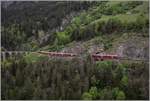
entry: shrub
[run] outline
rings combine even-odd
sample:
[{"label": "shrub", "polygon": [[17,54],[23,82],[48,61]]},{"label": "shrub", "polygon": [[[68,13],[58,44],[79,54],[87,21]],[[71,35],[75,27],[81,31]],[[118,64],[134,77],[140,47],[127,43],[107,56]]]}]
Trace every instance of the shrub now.
[{"label": "shrub", "polygon": [[90,25],[86,26],[86,27],[83,33],[84,37],[83,36],[84,41],[86,39],[90,39],[94,37],[95,35],[96,37],[96,34],[94,30],[94,26],[93,25]]},{"label": "shrub", "polygon": [[125,99],[125,95],[123,91],[119,90],[119,88],[117,87],[113,88],[113,89],[109,87],[105,87],[104,89],[100,90],[99,94],[100,98],[100,99],[107,100],[115,99],[118,100],[124,100]]},{"label": "shrub", "polygon": [[96,23],[95,28],[95,32],[103,32],[101,31],[104,27],[103,26],[105,25],[105,21],[100,21]]},{"label": "shrub", "polygon": [[89,15],[88,14],[85,18],[85,24],[84,22],[85,25],[89,24],[92,20],[92,17]]},{"label": "shrub", "polygon": [[92,95],[90,93],[86,92],[84,94],[83,92],[82,99],[85,100],[92,100]]},{"label": "shrub", "polygon": [[116,100],[125,100],[125,95],[123,91],[119,91],[116,97]]},{"label": "shrub", "polygon": [[57,32],[59,33],[55,33],[57,34],[58,44],[59,45],[63,45],[69,42],[70,42],[70,35],[69,37],[68,33],[64,32]]},{"label": "shrub", "polygon": [[123,26],[124,26],[127,31],[134,31],[139,32],[148,33],[149,23],[149,19],[145,16],[147,15],[142,14],[138,15],[135,19],[137,20],[130,22],[126,23],[125,22]]},{"label": "shrub", "polygon": [[97,88],[95,87],[91,87],[89,91],[89,92],[92,96],[93,101],[94,100],[97,99],[99,95],[98,92]]},{"label": "shrub", "polygon": [[79,27],[81,25],[81,21],[80,17],[75,17],[72,22],[74,23],[76,27]]},{"label": "shrub", "polygon": [[98,69],[111,68],[113,63],[114,62],[108,61],[102,61],[100,62],[96,62],[96,66]]},{"label": "shrub", "polygon": [[115,75],[116,73],[115,77],[116,81],[118,81],[119,82],[123,76],[125,69],[123,65],[122,64],[118,64],[116,69],[115,70]]},{"label": "shrub", "polygon": [[122,26],[121,21],[114,18],[112,18],[110,19],[106,22],[102,31],[103,33],[107,33],[110,34],[117,31],[119,32],[120,31]]},{"label": "shrub", "polygon": [[72,32],[70,37],[71,39],[71,41],[76,40],[81,40],[80,29],[74,29],[76,30],[72,30],[74,31]]},{"label": "shrub", "polygon": [[113,88],[112,91],[113,99],[116,99],[116,97],[119,91],[119,88],[117,87]]},{"label": "shrub", "polygon": [[105,43],[104,46],[104,50],[107,50],[112,47],[112,43]]},{"label": "shrub", "polygon": [[101,89],[99,95],[101,100],[109,100],[113,99],[112,91],[111,91],[110,87],[106,87],[103,89]]},{"label": "shrub", "polygon": [[142,14],[140,15],[136,18],[136,23],[135,24],[137,31],[147,32],[146,31],[147,28],[148,30],[149,24],[148,26],[149,20],[146,18],[147,17]]},{"label": "shrub", "polygon": [[128,82],[128,77],[125,75],[124,75],[121,80],[121,85],[126,86],[127,88]]},{"label": "shrub", "polygon": [[137,7],[136,6],[143,4],[142,3],[144,2],[140,1],[135,1],[137,2],[133,1],[130,1],[126,3],[126,6],[127,4],[130,9]]},{"label": "shrub", "polygon": [[76,28],[71,35],[71,40],[87,40],[92,38],[97,35],[95,34],[94,30],[94,26],[92,25],[87,25],[87,26]]},{"label": "shrub", "polygon": [[105,14],[108,15],[114,15],[122,13],[125,13],[125,9],[124,11],[123,7],[120,7],[122,6],[118,4],[118,5],[111,6],[106,8],[105,10]]},{"label": "shrub", "polygon": [[96,78],[94,74],[91,78],[91,83],[94,87],[97,83]]},{"label": "shrub", "polygon": [[121,21],[115,18],[111,18],[105,21],[102,20],[102,21],[97,22],[96,26],[95,24],[95,32],[99,32],[107,34],[111,34],[112,33],[121,31],[122,27],[122,25]]}]

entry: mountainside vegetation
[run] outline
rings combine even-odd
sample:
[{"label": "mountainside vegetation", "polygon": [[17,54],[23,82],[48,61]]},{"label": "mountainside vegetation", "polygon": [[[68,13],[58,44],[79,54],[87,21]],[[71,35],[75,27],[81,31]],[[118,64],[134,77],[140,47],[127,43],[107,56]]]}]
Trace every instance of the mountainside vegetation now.
[{"label": "mountainside vegetation", "polygon": [[[3,5],[4,4],[8,2],[2,2],[2,5],[2,44],[3,48],[7,50],[29,50],[27,51],[33,50],[37,47],[44,44],[53,42],[53,35],[49,35],[55,32],[55,30],[60,30],[60,27],[62,23],[63,18],[72,13],[76,12],[76,13],[69,16],[73,16],[82,10],[86,10],[89,7],[95,4],[93,3],[95,2],[89,3],[91,2],[60,2],[52,1],[54,2],[46,2],[40,1],[34,2],[30,1],[32,2],[13,2],[6,7],[4,6]],[[43,37],[48,34],[49,34],[48,42],[44,43],[40,43],[39,41],[41,37]]]},{"label": "mountainside vegetation", "polygon": [[117,99],[115,100],[136,99],[148,99],[149,92],[148,91],[148,78],[149,74],[148,69],[148,63],[144,62],[121,62],[121,63],[113,61],[108,61],[98,62],[94,63],[90,58],[91,57],[87,57],[82,60],[77,58],[70,60],[50,60],[44,59],[38,62],[34,63],[28,63],[23,59],[19,60],[9,59],[8,62],[4,62],[2,65],[2,99],[16,99],[14,100],[21,99],[42,99],[46,100],[51,99],[78,99],[94,100],[98,99],[105,100]]},{"label": "mountainside vegetation", "polygon": [[[5,8],[2,5],[2,45],[4,49],[9,50],[35,50],[44,45],[49,44],[52,48],[55,45],[63,45],[71,42],[75,40],[86,40],[102,34],[107,34],[127,32],[143,32],[148,33],[149,23],[148,14],[149,10],[148,6],[148,2],[141,2],[143,1],[136,2],[132,1],[128,2],[115,2],[117,3],[109,2],[102,2],[64,2],[17,2]],[[75,12],[74,16],[67,25],[62,24],[63,20],[68,14]],[[47,37],[46,41],[41,41],[41,37]],[[82,12],[77,16],[76,17],[78,11]],[[50,11],[55,10],[55,13]],[[149,36],[147,34],[142,36]],[[65,19],[64,22],[65,23]]]},{"label": "mountainside vegetation", "polygon": [[[17,1],[9,2],[11,1],[4,2],[3,0],[1,15],[2,15],[1,34],[2,44],[1,51],[11,51],[15,50],[24,51],[29,51],[30,53],[18,56],[6,56],[5,60],[1,61],[1,98],[4,100],[148,100],[149,98],[149,20],[149,1],[54,1],[50,2],[46,1]],[[97,52],[101,49],[103,49],[104,53],[113,54],[121,54],[121,56],[131,58],[131,60],[113,60],[95,61],[91,58],[91,54]],[[44,51],[68,52],[80,55],[81,56],[67,59],[65,58],[53,58],[37,53],[37,51]],[[141,61],[135,61],[132,59],[144,59]]]}]

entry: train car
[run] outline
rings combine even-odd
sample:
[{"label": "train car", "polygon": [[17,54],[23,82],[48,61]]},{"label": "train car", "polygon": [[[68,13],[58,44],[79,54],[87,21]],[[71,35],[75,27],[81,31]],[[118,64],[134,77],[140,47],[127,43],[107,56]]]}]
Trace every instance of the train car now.
[{"label": "train car", "polygon": [[119,59],[119,56],[115,54],[92,54],[92,59],[93,57],[94,61],[99,61],[108,60]]}]

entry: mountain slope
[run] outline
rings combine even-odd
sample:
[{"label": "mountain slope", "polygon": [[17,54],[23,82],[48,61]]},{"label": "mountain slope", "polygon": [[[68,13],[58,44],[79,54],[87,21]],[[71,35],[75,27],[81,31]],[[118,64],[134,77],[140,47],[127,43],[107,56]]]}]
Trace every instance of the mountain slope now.
[{"label": "mountain slope", "polygon": [[[102,5],[89,8],[87,11],[83,11],[80,15],[73,18],[71,23],[66,27],[64,31],[58,32],[56,34],[55,44],[53,45],[48,45],[40,49],[40,50],[55,51],[62,51],[78,53],[93,53],[98,51],[102,48],[105,52],[108,52],[118,54],[122,51],[122,56],[136,58],[141,58],[148,59],[148,51],[149,43],[148,45],[149,37],[148,29],[149,27],[149,17],[148,13],[149,9],[148,2],[104,2],[104,4]],[[118,50],[120,46],[124,49]],[[96,40],[94,41],[89,41],[91,40]],[[131,47],[132,49],[129,48]]]},{"label": "mountain slope", "polygon": [[[70,17],[76,16],[75,15],[80,11],[86,9],[91,6],[94,5],[94,2],[90,3],[91,2],[72,2],[74,1],[68,2],[54,2],[56,1],[50,2],[44,2],[40,1],[32,2],[16,2],[18,1],[10,2],[12,3],[5,1],[7,2],[2,2],[2,45],[5,49],[10,50],[31,50],[35,48],[35,47],[39,47],[41,45],[49,43],[53,41],[53,35],[50,35],[53,33],[57,31],[58,30],[62,30],[61,26],[65,27],[64,26],[69,22]],[[43,42],[42,43],[39,41],[43,40],[40,38],[45,36],[47,36],[47,39]],[[66,24],[62,24],[62,20],[65,19],[68,21],[64,23]],[[70,15],[71,16],[68,18],[66,17]],[[5,5],[9,5],[7,6],[5,8]]]},{"label": "mountain slope", "polygon": [[[28,54],[19,55],[10,57],[9,56],[1,62],[2,94],[1,96],[3,100],[76,100],[141,100],[149,100],[149,62],[145,61],[144,60],[148,60],[149,42],[149,1],[117,1],[83,2],[86,7],[84,9],[76,10],[72,10],[66,15],[62,14],[62,10],[67,9],[65,5],[72,2],[63,2],[53,2],[52,4],[48,2],[16,2],[4,5],[5,9],[12,11],[14,14],[9,12],[10,17],[3,21],[2,30],[2,46],[8,50],[29,50],[35,51]],[[113,54],[117,54],[121,56],[131,58],[131,60],[115,60],[93,61],[91,54],[101,52],[102,49],[104,53]],[[40,50],[51,51],[71,52],[79,54],[79,56],[73,58],[55,57],[50,57],[39,53]],[[83,4],[80,2],[75,2],[71,4],[74,5],[73,9],[80,8],[79,4]],[[58,14],[55,17],[47,16],[56,13],[60,13],[60,19],[54,19]],[[60,21],[58,26],[54,26],[56,21]],[[134,59],[144,59],[141,61],[135,61]],[[45,17],[50,17],[50,19],[46,21]],[[15,15],[17,10],[19,15]],[[19,13],[18,8],[22,9]],[[20,15],[25,15],[25,19],[24,17]],[[30,13],[29,9],[32,9]],[[18,24],[14,23],[17,21]]]}]

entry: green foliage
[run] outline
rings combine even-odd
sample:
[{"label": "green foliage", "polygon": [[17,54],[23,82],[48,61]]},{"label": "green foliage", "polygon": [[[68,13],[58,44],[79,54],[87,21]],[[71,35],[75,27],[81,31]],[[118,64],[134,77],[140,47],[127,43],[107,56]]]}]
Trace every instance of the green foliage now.
[{"label": "green foliage", "polygon": [[97,86],[95,85],[99,82],[95,80],[97,79],[96,78],[94,74],[91,78],[91,83],[93,86]]},{"label": "green foliage", "polygon": [[120,1],[116,1],[112,2],[108,2],[108,6],[107,4],[104,10],[104,14],[109,15],[113,15],[125,13],[128,11],[131,11],[129,10],[133,9],[138,6],[142,4],[144,2],[137,1],[139,2],[129,1],[124,2]]},{"label": "green foliage", "polygon": [[[39,33],[39,31],[43,31],[45,33],[49,33],[51,37],[48,38],[47,42],[46,42],[38,43],[38,46],[45,44],[53,43],[53,32],[52,30],[56,29],[60,26],[63,19],[68,15],[73,12],[78,12],[82,10],[86,9],[93,6],[94,4],[94,2],[69,2],[61,2],[57,1],[59,2],[28,2],[24,3],[24,2],[12,4],[12,6],[8,6],[7,9],[4,7],[5,3],[3,1],[2,4],[2,28],[3,26],[4,30],[2,30],[2,46],[9,50],[20,50],[24,49],[24,50],[28,49],[30,50],[34,47],[29,47],[32,41],[33,40],[28,41],[28,39],[32,39],[41,40],[41,36]],[[28,44],[23,47],[22,48],[22,44]],[[26,6],[24,5],[28,5],[28,7]],[[19,8],[21,7],[22,9]]]},{"label": "green foliage", "polygon": [[[109,61],[104,61],[93,63],[89,56],[81,62],[79,59],[74,59],[69,61],[64,59],[65,60],[57,59],[52,60],[44,59],[33,63],[31,62],[27,62],[25,57],[20,60],[16,60],[12,58],[13,59],[8,61],[12,64],[10,65],[3,64],[2,69],[2,99],[40,99],[84,99],[95,100],[99,99],[103,100],[105,99],[109,100],[114,99],[137,99],[135,98],[142,99],[148,99],[148,92],[146,88],[148,85],[147,78],[148,80],[148,65],[145,63],[134,63],[127,65],[115,62]],[[128,69],[132,70],[129,72],[126,70]],[[145,71],[142,74],[141,71]],[[145,86],[142,85],[147,85]]]},{"label": "green foliage", "polygon": [[145,14],[141,14],[137,17],[136,22],[136,26],[138,30],[141,30],[141,28],[143,32],[146,32],[146,28],[147,29],[149,25],[148,26],[149,22],[149,21],[147,17],[145,16],[143,15]]},{"label": "green foliage", "polygon": [[119,91],[120,91],[118,87],[116,87],[112,89],[112,93],[113,99],[116,99],[117,96]]},{"label": "green foliage", "polygon": [[82,94],[82,99],[85,100],[93,100],[97,99],[99,95],[98,91],[96,87],[91,87],[89,91],[90,92],[86,92]]},{"label": "green foliage", "polygon": [[[65,3],[54,5],[54,9],[58,7],[54,13],[55,14],[47,13],[50,11],[45,9],[49,5],[44,3],[46,7],[45,8],[41,7],[41,9],[45,10],[45,13],[37,12],[39,11],[38,9],[36,14],[31,14],[32,16],[28,17],[26,14],[27,18],[23,16],[22,17],[26,20],[20,22],[21,23],[14,24],[14,23],[7,26],[2,26],[2,44],[5,48],[10,49],[8,48],[14,49],[33,50],[37,50],[40,46],[44,46],[48,44],[52,47],[57,47],[57,45],[64,45],[70,42],[75,41],[87,40],[97,36],[97,35],[101,36],[102,35],[118,33],[127,32],[141,32],[142,36],[147,37],[148,37],[148,34],[142,34],[144,33],[148,33],[149,24],[148,11],[148,4],[147,2],[137,1],[136,2],[132,1],[128,1],[124,2],[120,1],[113,1],[105,2],[107,1],[104,1],[100,2],[77,2],[78,5],[77,5],[73,3],[68,3],[74,6],[76,9],[69,8],[72,6],[66,6]],[[67,24],[61,32],[49,32],[50,29],[56,28],[61,25],[62,19],[64,16],[72,11],[78,11],[82,9],[85,8],[87,10],[82,10],[77,16],[73,17],[69,24]],[[51,33],[50,37],[48,37],[48,41],[46,42],[42,41],[42,43],[38,42],[45,34],[43,33]],[[111,44],[106,44],[105,46],[106,50],[110,47],[111,47]],[[37,9],[35,5],[36,4],[32,4],[33,8]],[[14,16],[15,20],[19,22],[17,18],[13,15],[10,16]],[[41,5],[37,3],[37,8]],[[38,14],[41,16],[36,16],[34,15]],[[85,6],[81,7],[80,5],[84,5]],[[53,17],[57,15],[57,18]],[[4,13],[4,8],[2,9]],[[72,10],[67,10],[65,9],[70,9]],[[61,11],[62,9],[64,13]],[[90,7],[88,10],[87,8]],[[14,12],[16,11],[11,10]],[[20,12],[19,10],[17,13]],[[8,23],[9,23],[9,19],[8,22],[6,21]],[[27,12],[28,14],[28,9]]]},{"label": "green foliage", "polygon": [[26,55],[25,54],[24,58],[27,63],[32,63],[37,62],[43,60],[43,61],[48,59],[48,57],[47,56],[43,56],[37,53],[30,53]]},{"label": "green foliage", "polygon": [[110,88],[105,88],[100,91],[100,96],[99,94],[100,98],[100,99],[109,100],[113,99],[112,93]]},{"label": "green foliage", "polygon": [[121,84],[125,86],[129,85],[128,84],[128,77],[125,75],[124,75],[121,80]]},{"label": "green foliage", "polygon": [[125,72],[126,70],[123,65],[124,64],[118,64],[114,72],[113,71],[113,76],[116,80],[115,81],[116,84],[119,83],[123,76],[124,74],[125,76]]},{"label": "green foliage", "polygon": [[33,89],[34,85],[32,83],[30,78],[28,76],[27,78],[24,83],[25,83],[23,89],[21,90],[23,91],[19,93],[21,93],[20,96],[21,99],[32,99],[33,95]]},{"label": "green foliage", "polygon": [[[102,33],[106,33],[110,34],[115,32],[116,31],[120,32],[118,31],[120,31],[122,26],[121,21],[113,18],[112,19],[110,18],[105,24],[103,28],[102,29]],[[109,30],[108,31],[108,29],[109,29]]]},{"label": "green foliage", "polygon": [[21,44],[25,41],[26,37],[25,32],[24,34],[24,30],[23,32],[22,29],[18,26],[20,25],[14,24],[12,25],[7,28],[3,27],[5,28],[2,28],[2,44],[3,44],[5,48],[9,49],[13,48],[11,49],[16,49],[16,50],[20,48]]},{"label": "green foliage", "polygon": [[57,34],[57,37],[56,37],[58,41],[57,45],[58,43],[58,45],[62,45],[70,42],[70,38],[68,34],[69,33],[63,32],[59,32],[55,34]]},{"label": "green foliage", "polygon": [[110,6],[105,9],[104,14],[109,15],[114,15],[122,13],[125,13],[125,9],[123,7],[122,8],[120,4],[115,5],[111,6]]},{"label": "green foliage", "polygon": [[[97,100],[99,99],[104,100],[108,100],[115,99],[113,100],[136,99],[148,99],[149,95],[148,88],[149,85],[148,80],[148,65],[145,63],[130,63],[124,64],[112,61],[105,61],[93,62],[90,56],[81,60],[78,58],[68,60],[62,59],[54,59],[50,60],[47,56],[42,56],[38,54],[31,54],[26,55],[20,60],[16,60],[15,58],[11,58],[7,60],[2,62],[2,88],[2,99],[11,99],[15,100],[17,99],[21,100],[28,99],[44,99],[49,100],[62,99],[69,100],[75,99]],[[54,51],[62,49],[66,44],[72,41],[81,41],[90,39],[96,36],[107,36],[106,38],[108,38],[110,34],[126,32],[130,31],[133,32],[143,32],[147,33],[149,26],[149,19],[146,12],[142,14],[138,12],[133,12],[132,10],[142,4],[143,2],[102,2],[93,7],[74,17],[70,24],[67,25],[61,32],[53,33],[50,38],[49,45],[45,49],[45,50],[49,50]],[[49,33],[48,29],[50,30],[60,25],[61,20],[66,14],[62,14],[61,10],[66,11],[62,6],[58,7],[60,2],[55,6],[59,12],[54,12],[53,17],[47,11],[48,17],[44,16],[40,13],[36,12],[39,18],[33,17],[27,17],[28,20],[23,21],[19,24],[9,24],[2,28],[2,44],[4,44],[7,49],[20,49],[19,47],[26,49],[31,49],[35,50],[39,48],[38,42],[36,38],[44,36],[44,32]],[[101,37],[101,40],[97,40],[96,44],[103,43],[106,51],[112,46],[113,39],[105,40],[105,37]],[[72,9],[80,9],[77,7],[72,7]],[[44,31],[41,33],[38,31]],[[55,15],[57,17],[55,20]],[[36,21],[36,24],[33,22]],[[43,9],[42,7],[39,9]],[[44,48],[40,49],[44,50]]]},{"label": "green foliage", "polygon": [[1,62],[1,66],[7,68],[11,67],[12,63],[9,58],[8,60],[7,58],[7,60],[5,60]]},{"label": "green foliage", "polygon": [[112,92],[114,99],[119,100],[125,100],[126,96],[125,98],[125,93],[122,91],[117,87],[115,88],[114,89],[113,87]]},{"label": "green foliage", "polygon": [[123,91],[119,91],[116,98],[118,100],[125,100],[125,95]]},{"label": "green foliage", "polygon": [[85,92],[84,94],[83,92],[82,99],[85,100],[92,100],[92,95],[89,93]]},{"label": "green foliage", "polygon": [[[90,39],[98,35],[107,34],[109,34],[118,33],[131,31],[132,32],[140,32],[138,31],[146,33],[148,32],[148,25],[149,27],[148,22],[147,15],[142,15],[143,16],[144,19],[139,18],[141,15],[138,14],[129,15],[125,14],[121,14],[123,15],[109,16],[105,16],[100,19],[96,21],[94,21],[90,23],[87,25],[81,24],[78,26],[77,26],[73,29],[72,30],[71,37],[70,37],[72,41],[75,40],[85,40]],[[107,50],[110,46],[111,48],[111,42],[110,44],[106,44],[105,47]],[[139,19],[138,21],[135,19]],[[146,36],[145,34],[142,36]],[[102,19],[105,18],[104,20]],[[100,34],[101,33],[103,34]]]},{"label": "green foliage", "polygon": [[112,61],[101,61],[96,63],[98,69],[106,69],[104,68],[108,69],[106,68],[111,68],[113,63]]},{"label": "green foliage", "polygon": [[94,100],[98,98],[96,97],[100,96],[98,95],[98,91],[96,87],[91,87],[89,91],[89,92],[92,96],[93,101]]}]

